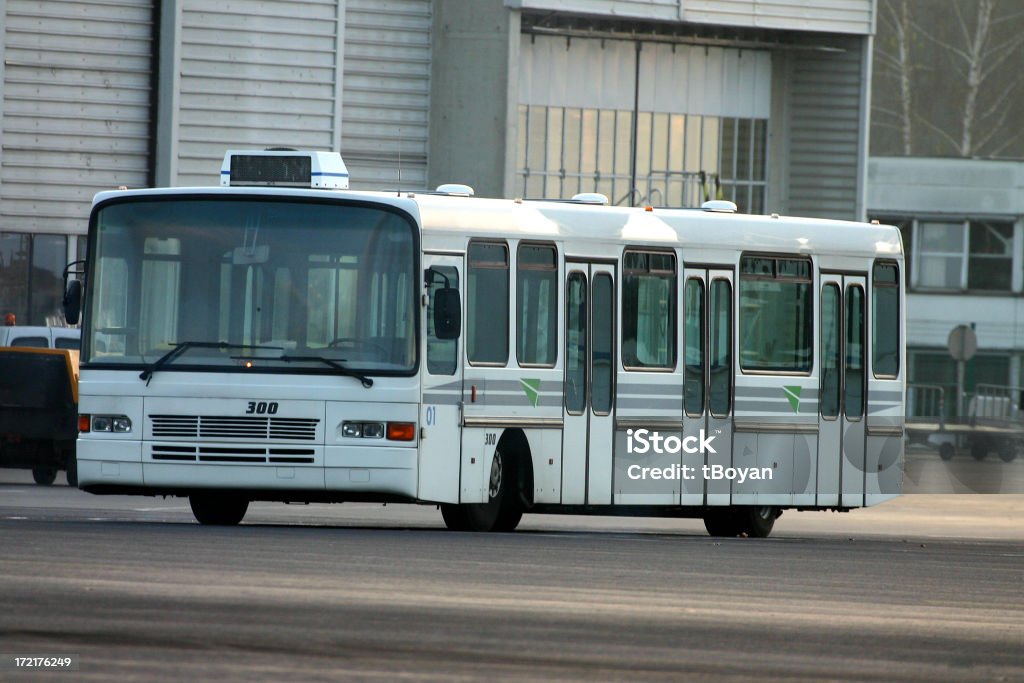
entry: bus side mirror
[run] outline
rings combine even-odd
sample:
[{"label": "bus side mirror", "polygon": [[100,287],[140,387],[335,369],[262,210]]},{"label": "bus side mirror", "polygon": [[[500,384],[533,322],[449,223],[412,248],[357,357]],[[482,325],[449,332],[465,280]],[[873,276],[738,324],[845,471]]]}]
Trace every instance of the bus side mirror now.
[{"label": "bus side mirror", "polygon": [[434,333],[437,338],[443,340],[457,339],[461,333],[461,302],[458,290],[449,286],[437,289],[434,294],[433,317]]},{"label": "bus side mirror", "polygon": [[65,318],[68,324],[73,325],[78,323],[80,318],[82,299],[82,283],[78,280],[68,280],[63,299],[63,308]]}]

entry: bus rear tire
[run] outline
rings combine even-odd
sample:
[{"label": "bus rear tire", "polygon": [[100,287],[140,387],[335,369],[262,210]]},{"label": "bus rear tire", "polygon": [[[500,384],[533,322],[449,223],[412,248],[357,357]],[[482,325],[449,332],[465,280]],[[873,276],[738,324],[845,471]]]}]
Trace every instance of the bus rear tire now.
[{"label": "bus rear tire", "polygon": [[233,526],[239,524],[246,514],[249,502],[246,498],[230,494],[220,493],[203,493],[189,495],[190,506],[197,521],[202,525],[225,526]]},{"label": "bus rear tire", "polygon": [[715,537],[731,537],[742,536],[754,538],[767,538],[772,531],[775,521],[782,514],[777,508],[769,506],[746,506],[740,507],[732,507],[712,508],[708,510],[703,519],[708,535]]}]

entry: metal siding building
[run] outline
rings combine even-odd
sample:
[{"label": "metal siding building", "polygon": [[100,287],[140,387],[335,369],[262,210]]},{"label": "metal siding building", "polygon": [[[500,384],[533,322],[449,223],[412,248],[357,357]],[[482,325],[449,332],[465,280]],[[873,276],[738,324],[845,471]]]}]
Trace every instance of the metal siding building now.
[{"label": "metal siding building", "polygon": [[691,204],[713,194],[735,197],[743,209],[847,218],[861,217],[865,182],[867,89],[875,0],[239,0],[215,5],[192,0],[156,3],[151,0],[1,0],[3,63],[0,67],[0,291],[0,307],[13,307],[34,322],[59,318],[52,293],[32,299],[41,282],[32,276],[78,255],[91,197],[97,191],[118,186],[213,184],[225,148],[305,147],[343,151],[357,188],[398,187],[420,190],[447,181],[470,182],[482,195],[515,196],[534,191],[558,196],[599,185],[620,202]]},{"label": "metal siding building", "polygon": [[736,200],[742,210],[852,219],[864,217],[871,42],[876,4],[871,0],[814,0],[810,2],[735,0],[475,0],[435,0],[429,184],[470,181],[482,194],[512,196],[570,196],[576,191],[602,191],[614,203],[693,204],[716,195]]}]

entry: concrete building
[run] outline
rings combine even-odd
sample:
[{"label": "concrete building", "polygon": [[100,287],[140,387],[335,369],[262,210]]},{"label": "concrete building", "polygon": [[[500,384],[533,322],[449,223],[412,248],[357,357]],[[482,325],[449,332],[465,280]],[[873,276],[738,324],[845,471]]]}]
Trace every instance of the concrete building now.
[{"label": "concrete building", "polygon": [[420,189],[451,181],[473,184],[479,194],[501,196],[569,196],[581,191],[603,191],[614,203],[693,205],[708,197],[732,198],[745,210],[859,219],[864,216],[871,53],[875,0],[430,0],[238,0],[230,2],[0,0],[0,103],[0,308],[27,324],[59,323],[60,272],[64,264],[83,255],[89,202],[96,191],[119,186],[212,185],[225,148],[287,147],[341,150],[353,175],[353,187]]},{"label": "concrete building", "polygon": [[[871,217],[901,227],[907,254],[907,306],[909,382],[942,386],[948,398],[957,395],[957,367],[947,348],[948,335],[957,324],[975,328],[979,352],[967,365],[964,389],[970,395],[978,383],[1021,387],[1024,364],[1024,197],[1024,162],[949,158],[873,157],[869,165],[868,204]],[[953,415],[957,403],[950,401],[946,411]]]}]

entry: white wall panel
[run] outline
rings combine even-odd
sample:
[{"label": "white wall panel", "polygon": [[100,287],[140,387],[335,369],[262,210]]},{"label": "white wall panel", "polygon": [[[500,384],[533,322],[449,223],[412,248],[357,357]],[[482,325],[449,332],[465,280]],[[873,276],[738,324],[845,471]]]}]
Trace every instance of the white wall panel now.
[{"label": "white wall panel", "polygon": [[431,65],[431,0],[347,0],[345,13],[343,106],[342,113],[341,150],[352,175],[352,188],[368,188],[397,187],[400,161],[403,188],[421,189],[426,187]]},{"label": "white wall panel", "polygon": [[224,150],[231,148],[289,147],[322,150],[336,149],[337,74],[339,61],[338,6],[336,0],[234,0],[229,3],[211,3],[200,0],[184,0],[179,11],[178,75],[173,148],[177,169],[170,182],[177,185],[216,185]]},{"label": "white wall panel", "polygon": [[42,0],[6,0],[2,24],[3,38],[2,118],[0,136],[0,230],[73,233],[84,233],[91,200],[95,192],[124,185],[135,187],[148,185],[150,160],[151,81],[153,25],[152,0],[108,0],[88,2],[61,2]]},{"label": "white wall panel", "polygon": [[[765,51],[689,46],[645,43],[640,53],[639,92],[639,111],[758,118],[768,118],[771,104],[771,55]],[[523,35],[521,49],[520,104],[630,110],[634,107],[636,72],[636,46],[634,42],[590,39],[574,39],[567,42],[565,38]]]},{"label": "white wall panel", "polygon": [[875,4],[874,0],[600,0],[505,0],[506,6],[516,9],[567,12],[620,18],[665,21],[682,21],[686,23],[841,33],[865,35],[873,32]]}]

